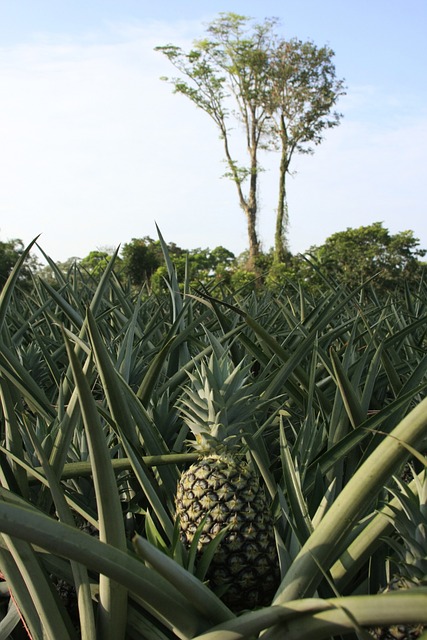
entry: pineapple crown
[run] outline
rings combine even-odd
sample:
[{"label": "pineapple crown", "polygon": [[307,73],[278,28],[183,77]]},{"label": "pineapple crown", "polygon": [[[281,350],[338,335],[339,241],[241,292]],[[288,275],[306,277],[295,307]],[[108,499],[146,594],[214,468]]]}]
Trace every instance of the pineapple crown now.
[{"label": "pineapple crown", "polygon": [[185,422],[195,437],[196,441],[194,448],[201,451],[208,451],[224,449],[228,450],[239,443],[243,434],[249,430],[253,418],[257,396],[254,392],[254,385],[249,382],[249,365],[245,366],[243,360],[239,365],[235,366],[228,353],[222,348],[213,350],[211,356],[195,366],[193,372],[187,372],[191,383],[183,388],[184,393],[178,405]]}]

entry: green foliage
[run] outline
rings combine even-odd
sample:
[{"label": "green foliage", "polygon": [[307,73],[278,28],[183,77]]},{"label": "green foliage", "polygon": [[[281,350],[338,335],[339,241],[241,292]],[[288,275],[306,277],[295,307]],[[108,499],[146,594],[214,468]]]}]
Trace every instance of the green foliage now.
[{"label": "green foliage", "polygon": [[[120,637],[173,638],[251,638],[263,632],[270,640],[290,633],[304,640],[360,631],[360,626],[426,622],[426,592],[420,586],[405,593],[375,595],[382,585],[387,559],[393,550],[386,539],[401,534],[402,509],[408,506],[389,491],[414,448],[425,454],[427,433],[426,282],[420,277],[417,287],[374,294],[368,285],[354,289],[326,280],[319,295],[288,281],[279,288],[231,292],[211,282],[192,290],[188,270],[181,283],[167,244],[160,237],[159,244],[164,257],[167,295],[131,296],[115,274],[116,255],[112,256],[100,278],[91,277],[76,265],[65,273],[51,264],[57,287],[36,278],[25,297],[17,286],[27,247],[0,295],[0,569],[5,577],[4,596],[10,603],[9,634],[14,640],[21,632],[17,607],[34,637],[65,638]],[[249,373],[245,393],[256,406],[253,429],[245,433],[240,455],[256,466],[271,497],[282,582],[271,606],[234,615],[198,576],[205,575],[209,556],[199,568],[195,549],[183,549],[175,525],[174,499],[180,472],[196,458],[179,409],[188,380],[219,342],[232,367],[245,366]],[[407,492],[412,520],[420,500],[414,499],[419,487],[415,482]],[[68,604],[75,588],[79,594],[73,609]]]},{"label": "green foliage", "polygon": [[255,271],[251,271],[247,269],[237,269],[232,272],[229,281],[231,290],[235,291],[236,293],[247,294],[256,289],[257,283],[257,275]]},{"label": "green foliage", "polygon": [[287,286],[289,282],[292,282],[297,280],[295,271],[293,270],[291,266],[282,262],[275,262],[268,270],[265,279],[265,286],[271,291],[277,292]]},{"label": "green foliage", "polygon": [[133,238],[130,243],[126,243],[122,248],[123,270],[133,284],[140,286],[145,282],[149,282],[153,274],[162,263],[162,258],[161,249],[159,244],[147,236],[140,239]]},{"label": "green foliage", "polygon": [[112,258],[112,252],[107,251],[103,250],[93,250],[86,257],[79,261],[80,267],[84,269],[89,273],[94,276],[99,278],[105,270],[109,262]]},{"label": "green foliage", "polygon": [[422,267],[418,258],[424,256],[427,251],[419,249],[419,241],[414,236],[412,231],[405,231],[392,235],[379,221],[368,226],[364,226],[336,233],[329,237],[322,246],[312,248],[309,252],[313,257],[323,274],[346,284],[352,288],[374,277],[372,285],[379,289],[390,290],[404,283],[418,278]]},{"label": "green foliage", "polygon": [[[231,272],[235,263],[235,255],[220,245],[212,250],[198,248],[185,250],[173,243],[167,243],[167,249],[169,254],[173,259],[178,280],[182,282],[187,279],[192,282],[207,284],[216,277],[222,280]],[[144,283],[148,285],[149,289],[158,295],[168,291],[166,282],[167,270],[163,262],[162,248],[159,241],[155,241],[146,236],[142,239],[133,239],[131,243],[125,244],[123,248],[123,271],[130,279],[133,284],[140,286]]]}]

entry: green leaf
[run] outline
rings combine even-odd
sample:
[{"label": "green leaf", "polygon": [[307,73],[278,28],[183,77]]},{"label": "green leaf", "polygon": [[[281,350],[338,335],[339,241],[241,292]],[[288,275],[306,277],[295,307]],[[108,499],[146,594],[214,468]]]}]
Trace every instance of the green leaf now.
[{"label": "green leaf", "polygon": [[140,400],[143,406],[147,407],[160,373],[167,357],[175,340],[175,337],[169,338],[152,361],[139,387],[136,395]]},{"label": "green leaf", "polygon": [[[99,540],[73,527],[53,520],[47,516],[32,509],[13,503],[13,494],[10,502],[0,501],[0,530],[11,536],[39,546],[51,553],[80,562],[92,570],[98,572],[123,585],[139,603],[146,610],[184,640],[207,628],[210,624],[177,589],[151,569],[145,567],[143,563],[127,551],[123,551]],[[7,493],[3,492],[3,497],[7,497]]]},{"label": "green leaf", "polygon": [[[3,534],[3,539],[22,579],[18,581],[17,586],[21,591],[24,583],[34,606],[30,605],[27,598],[23,598],[22,605],[28,614],[32,625],[37,625],[36,612],[43,635],[53,638],[61,638],[68,639],[77,638],[77,634],[63,605],[54,591],[52,585],[48,580],[39,560],[28,542]],[[16,576],[5,574],[13,590]]]},{"label": "green leaf", "polygon": [[348,377],[334,349],[330,349],[330,353],[337,385],[340,390],[342,399],[353,428],[355,428],[365,420],[366,414],[364,411],[352,382]]},{"label": "green leaf", "polygon": [[133,448],[119,428],[121,435],[121,441],[137,480],[161,524],[166,535],[171,543],[174,535],[174,525],[169,515],[164,507],[156,489],[151,480],[146,470],[144,461]]},{"label": "green leaf", "polygon": [[303,494],[299,475],[294,465],[282,425],[280,430],[281,446],[281,451],[283,475],[287,491],[287,495],[293,516],[295,520],[296,530],[300,544],[303,544],[309,537],[313,530],[312,524],[310,519],[306,502]]},{"label": "green leaf", "polygon": [[[75,589],[77,594],[78,607],[82,640],[90,640],[96,635],[96,631],[91,594],[90,583],[88,573],[86,567],[78,563],[71,561]],[[72,526],[75,526],[74,518],[68,505],[63,492],[44,451],[35,433],[30,424],[27,424],[27,430],[41,464],[48,483],[54,501],[57,514],[60,520]]]},{"label": "green leaf", "polygon": [[20,392],[31,408],[48,420],[52,420],[54,413],[50,402],[45,393],[35,381],[17,357],[2,343],[0,353],[0,373],[6,377]]},{"label": "green leaf", "polygon": [[162,552],[157,549],[146,540],[138,535],[134,535],[133,544],[137,553],[150,565],[154,567],[158,573],[164,577],[188,599],[203,616],[211,620],[215,624],[225,620],[229,620],[233,618],[233,614],[219,598],[205,585],[198,579],[177,563]]},{"label": "green leaf", "polygon": [[[81,411],[89,447],[98,512],[100,539],[124,551],[127,546],[122,512],[115,475],[111,463],[111,456],[100,421],[95,401],[78,359],[72,347],[64,334],[67,351],[78,391]],[[104,638],[113,640],[124,637],[126,624],[127,593],[124,587],[115,583],[105,576],[100,576],[99,610],[99,628],[98,633]]]},{"label": "green leaf", "polygon": [[13,293],[14,289],[25,261],[31,250],[31,249],[36,242],[39,236],[37,236],[23,251],[4,284],[0,293],[0,335],[1,335],[6,316]]}]

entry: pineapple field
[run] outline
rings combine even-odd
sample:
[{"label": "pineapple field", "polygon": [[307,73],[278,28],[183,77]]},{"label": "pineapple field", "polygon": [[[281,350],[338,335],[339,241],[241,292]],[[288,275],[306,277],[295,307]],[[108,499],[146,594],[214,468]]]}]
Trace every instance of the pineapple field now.
[{"label": "pineapple field", "polygon": [[22,253],[0,294],[0,639],[161,640],[317,640],[333,638],[427,638],[427,283],[420,277],[418,284],[383,295],[368,282],[351,289],[324,275],[324,288],[314,295],[292,281],[280,289],[230,292],[223,286],[190,285],[189,278],[179,279],[163,238],[159,235],[164,254],[166,294],[128,287],[115,274],[114,256],[98,278],[73,265],[65,274],[46,256],[55,278],[54,284],[34,274],[30,288],[21,288],[20,273],[35,241]]}]

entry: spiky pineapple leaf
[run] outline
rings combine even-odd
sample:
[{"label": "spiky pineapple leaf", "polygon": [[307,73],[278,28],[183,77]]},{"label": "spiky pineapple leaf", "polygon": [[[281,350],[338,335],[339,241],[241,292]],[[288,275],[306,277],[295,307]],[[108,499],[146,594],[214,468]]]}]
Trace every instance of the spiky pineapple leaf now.
[{"label": "spiky pineapple leaf", "polygon": [[5,321],[7,312],[9,311],[9,307],[15,287],[24,264],[33,246],[36,242],[39,236],[38,236],[33,240],[32,240],[19,257],[2,288],[0,294],[0,334],[2,333],[3,325]]},{"label": "spiky pineapple leaf", "polygon": [[[4,566],[5,573],[12,589],[16,587],[22,598],[22,604],[28,617],[29,625],[39,627],[38,633],[54,638],[63,638],[68,640],[77,639],[77,635],[70,618],[47,576],[38,557],[29,543],[16,537],[10,536],[3,533],[2,537],[11,559],[19,573],[19,578],[16,571],[8,571],[10,565],[6,562]],[[6,559],[2,551],[3,560]],[[29,597],[26,597],[25,589]]]},{"label": "spiky pineapple leaf", "polygon": [[105,543],[75,528],[54,520],[33,508],[21,506],[13,495],[3,491],[3,499],[0,503],[0,531],[45,549],[51,554],[56,554],[85,564],[88,568],[105,575],[126,587],[145,610],[149,611],[155,618],[170,628],[181,638],[193,637],[198,629],[207,629],[209,622],[180,592],[156,572],[148,568],[132,554]]},{"label": "spiky pineapple leaf", "polygon": [[[123,551],[127,546],[122,513],[115,475],[111,463],[111,455],[103,431],[95,402],[86,377],[72,346],[64,334],[65,344],[78,391],[82,416],[89,447],[97,505],[99,522],[100,539]],[[100,576],[100,601],[99,632],[103,637],[112,639],[123,636],[126,625],[127,593],[124,587],[115,583],[105,576]]]},{"label": "spiky pineapple leaf", "polygon": [[234,615],[218,597],[205,585],[197,578],[180,566],[173,560],[150,544],[147,540],[136,534],[133,539],[133,544],[137,553],[146,561],[155,568],[158,573],[164,577],[177,589],[186,596],[189,602],[192,602],[196,609],[215,623],[233,619]]}]

